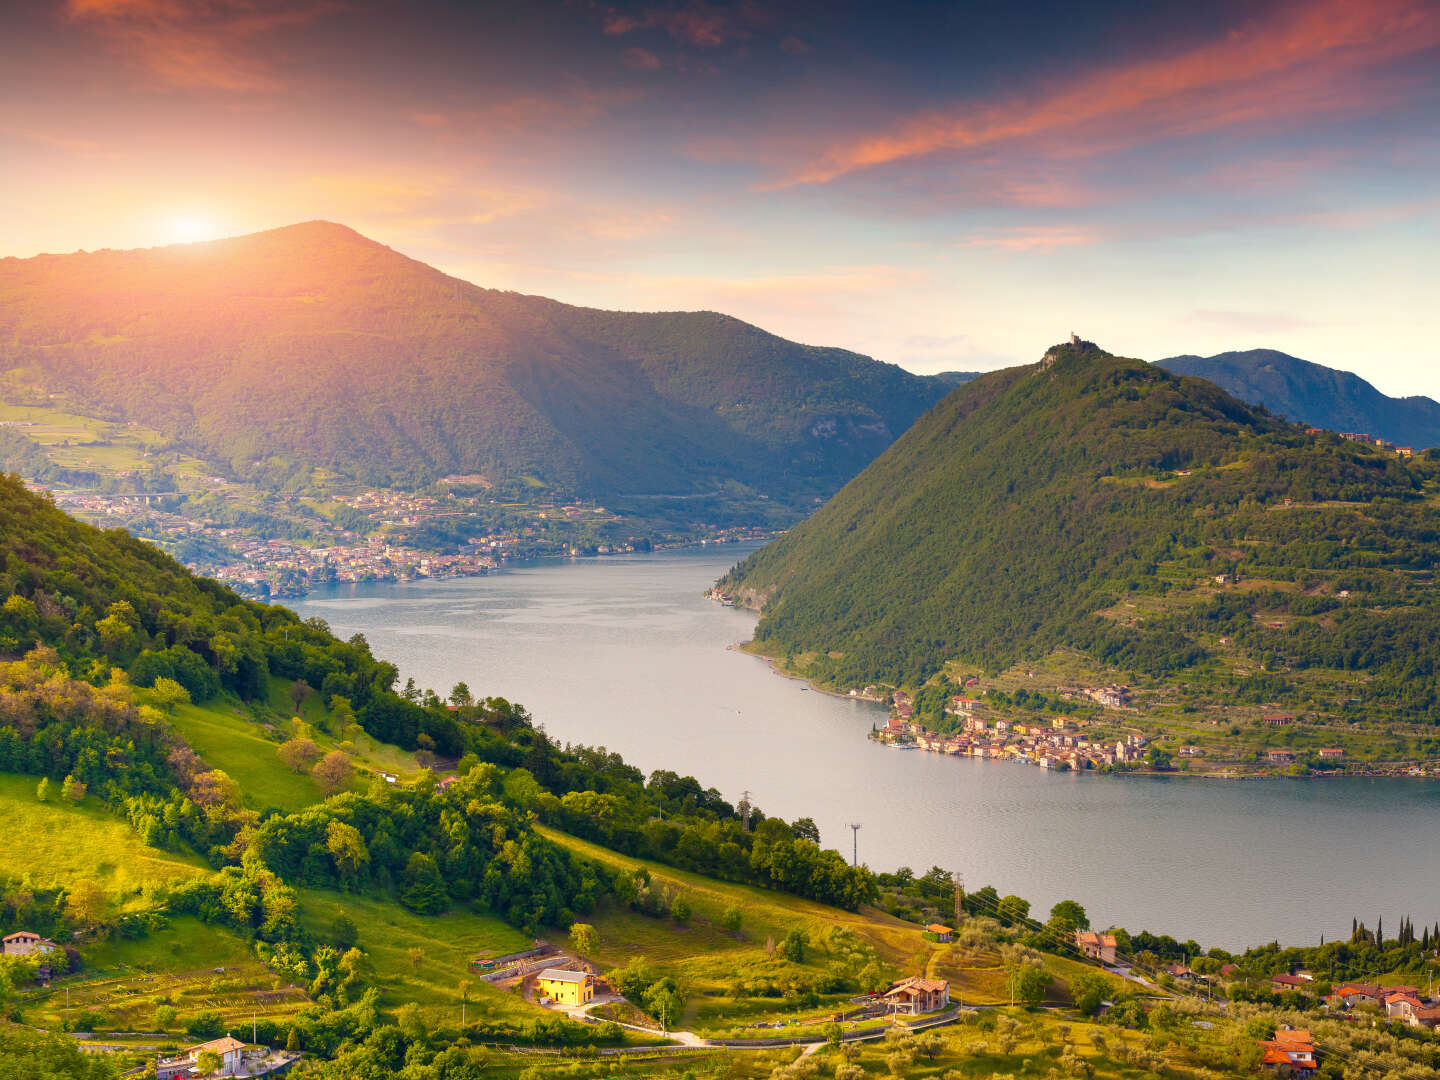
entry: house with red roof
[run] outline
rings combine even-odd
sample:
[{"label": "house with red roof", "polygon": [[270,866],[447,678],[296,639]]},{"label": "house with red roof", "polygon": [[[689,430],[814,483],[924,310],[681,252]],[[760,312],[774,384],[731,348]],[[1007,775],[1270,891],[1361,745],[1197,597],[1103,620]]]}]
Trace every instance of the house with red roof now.
[{"label": "house with red roof", "polygon": [[1263,1041],[1259,1044],[1263,1051],[1262,1064],[1268,1067],[1288,1067],[1294,1076],[1309,1077],[1318,1065],[1312,1036],[1308,1030],[1282,1028],[1276,1030],[1271,1040]]},{"label": "house with red roof", "polygon": [[1087,958],[1100,960],[1103,964],[1114,965],[1117,961],[1117,941],[1114,934],[1105,934],[1087,931],[1075,931],[1075,944]]},{"label": "house with red roof", "polygon": [[894,983],[882,998],[898,1014],[918,1015],[943,1009],[950,1004],[948,980],[919,977],[911,977]]}]

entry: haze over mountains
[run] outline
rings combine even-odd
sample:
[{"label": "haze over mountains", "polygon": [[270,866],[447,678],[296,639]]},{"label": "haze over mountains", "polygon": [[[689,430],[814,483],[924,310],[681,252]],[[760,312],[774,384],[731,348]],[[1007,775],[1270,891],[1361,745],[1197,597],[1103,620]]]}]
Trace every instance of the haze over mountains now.
[{"label": "haze over mountains", "polygon": [[810,500],[838,489],[965,375],[920,376],[845,350],[799,345],[713,312],[639,314],[578,308],[540,297],[478,288],[410,259],[337,224],[312,222],[227,240],[185,246],[0,260],[0,390],[7,399],[60,395],[68,407],[152,426],[237,474],[308,475],[314,466],[371,483],[421,484],[449,474],[482,475],[495,484],[527,485],[562,496],[689,495],[732,484],[770,498]]},{"label": "haze over mountains", "polygon": [[1175,373],[1206,378],[1235,396],[1291,420],[1337,431],[1366,433],[1402,445],[1424,448],[1440,445],[1440,404],[1425,396],[1389,397],[1355,374],[1315,364],[1269,348],[1221,353],[1208,357],[1182,355],[1158,361],[1159,366]]}]

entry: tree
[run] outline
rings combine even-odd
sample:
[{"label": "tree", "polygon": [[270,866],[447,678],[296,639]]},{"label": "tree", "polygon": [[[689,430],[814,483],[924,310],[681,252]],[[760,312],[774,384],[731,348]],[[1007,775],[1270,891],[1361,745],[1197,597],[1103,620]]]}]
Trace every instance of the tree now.
[{"label": "tree", "polygon": [[802,817],[794,822],[791,827],[793,833],[796,838],[806,839],[818,844],[820,840],[820,832],[812,817]]},{"label": "tree", "polygon": [[62,797],[78,804],[83,801],[87,792],[87,786],[81,781],[72,775],[67,775],[62,784],[61,791]]},{"label": "tree", "polygon": [[70,889],[67,895],[65,907],[66,917],[84,931],[96,931],[106,924],[110,904],[109,899],[100,884],[93,879],[87,878],[76,882]]},{"label": "tree", "polygon": [[297,773],[303,773],[311,769],[322,756],[322,752],[318,745],[309,738],[297,737],[282,744],[277,749],[277,755],[285,765]]},{"label": "tree", "polygon": [[678,986],[672,978],[666,977],[656,981],[646,990],[643,998],[646,1011],[660,1021],[662,1030],[668,1030],[668,1024],[679,1015],[683,1006],[683,999],[679,993]]},{"label": "tree", "polygon": [[469,706],[473,704],[473,696],[467,684],[462,681],[456,683],[452,689],[449,698],[450,703],[458,707]]},{"label": "tree", "polygon": [[572,947],[579,954],[587,954],[594,951],[598,943],[598,938],[594,926],[590,924],[576,922],[570,928],[569,934]]},{"label": "tree", "polygon": [[289,686],[289,694],[296,712],[300,711],[303,704],[314,692],[313,688],[303,679],[297,679]]},{"label": "tree", "polygon": [[222,770],[217,769],[198,774],[191,785],[190,794],[193,801],[199,806],[225,806],[238,809],[241,801],[241,792],[238,783]]},{"label": "tree", "polygon": [[809,943],[809,937],[805,931],[798,928],[792,928],[785,936],[779,950],[783,958],[795,963],[804,963],[806,947]]},{"label": "tree", "polygon": [[678,923],[685,923],[691,917],[691,907],[682,895],[676,895],[670,905],[669,913],[674,921]]},{"label": "tree", "polygon": [[1015,1000],[1029,1007],[1037,1006],[1043,1001],[1051,982],[1050,974],[1042,967],[1026,965],[1014,972],[1013,980]]},{"label": "tree", "polygon": [[164,676],[158,676],[149,691],[151,698],[155,704],[168,712],[173,712],[178,705],[190,703],[192,699],[190,691],[178,681]]},{"label": "tree", "polygon": [[49,801],[51,790],[51,782],[48,777],[43,777],[37,786],[36,793],[38,801],[43,803]]},{"label": "tree", "polygon": [[335,750],[328,753],[317,763],[312,771],[312,775],[320,785],[324,793],[328,796],[335,794],[345,787],[353,774],[353,768],[348,757],[340,751]]},{"label": "tree", "polygon": [[438,914],[448,909],[448,899],[443,878],[434,859],[424,853],[416,852],[409,857],[404,874],[404,888],[400,896],[401,903],[420,914]]},{"label": "tree", "polygon": [[354,877],[369,864],[369,853],[362,835],[355,827],[337,820],[331,820],[327,827],[326,844],[338,871],[342,877]]},{"label": "tree", "polygon": [[336,917],[332,925],[330,937],[332,944],[341,949],[349,949],[356,945],[358,938],[358,929],[355,923],[348,914],[341,912]]},{"label": "tree", "polygon": [[218,1072],[223,1067],[223,1059],[220,1054],[213,1050],[203,1050],[198,1053],[195,1060],[196,1068],[202,1076],[209,1076]]},{"label": "tree", "polygon": [[422,965],[424,958],[424,953],[422,949],[418,947],[411,947],[406,950],[407,961],[413,971],[419,971]]},{"label": "tree", "polygon": [[1083,1015],[1092,1016],[1097,1014],[1105,1000],[1112,1000],[1116,990],[1116,984],[1110,979],[1098,972],[1084,972],[1071,979],[1068,984],[1068,990],[1077,1010]]},{"label": "tree", "polygon": [[1165,771],[1170,769],[1172,765],[1171,755],[1166,751],[1157,745],[1153,745],[1146,751],[1145,760],[1149,767],[1158,771]]},{"label": "tree", "polygon": [[155,1011],[155,1018],[157,1026],[162,1030],[169,1030],[176,1021],[178,1013],[174,1006],[167,1004],[160,1004]]},{"label": "tree", "polygon": [[999,901],[997,909],[997,916],[1002,923],[1009,925],[1025,920],[1029,916],[1030,905],[1028,901],[1013,894],[1002,897]]},{"label": "tree", "polygon": [[742,925],[742,914],[738,907],[732,906],[726,908],[722,914],[721,919],[722,926],[728,931],[732,933],[738,933]]},{"label": "tree", "polygon": [[1072,900],[1062,900],[1051,908],[1048,927],[1062,937],[1069,938],[1078,930],[1088,930],[1090,925],[1087,914],[1083,906]]},{"label": "tree", "polygon": [[301,1042],[296,1027],[292,1024],[288,1031],[286,1042],[286,1050],[290,1052],[298,1052],[301,1048]]}]

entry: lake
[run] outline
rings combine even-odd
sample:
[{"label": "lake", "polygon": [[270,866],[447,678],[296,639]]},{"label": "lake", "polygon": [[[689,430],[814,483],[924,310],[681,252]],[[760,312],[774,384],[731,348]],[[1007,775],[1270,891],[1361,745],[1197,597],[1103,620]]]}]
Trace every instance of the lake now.
[{"label": "lake", "polygon": [[850,855],[856,822],[860,860],[877,870],[938,865],[957,871],[971,890],[985,884],[1028,898],[1040,913],[1062,898],[1078,899],[1098,926],[1120,925],[1231,948],[1275,940],[1292,945],[1349,935],[1352,916],[1398,928],[1402,914],[1426,925],[1440,915],[1440,785],[1407,779],[1229,781],[1052,773],[1035,767],[891,749],[864,738],[886,715],[880,706],[825,695],[774,674],[766,663],[730,647],[751,636],[754,615],[712,603],[701,593],[749,549],[725,546],[656,554],[514,565],[487,577],[326,589],[292,605],[304,616],[321,616],[341,638],[363,632],[376,653],[442,696],[462,680],[477,694],[520,702],[559,741],[605,746],[646,771],[673,768],[736,801],[744,790],[769,815],[814,817],[825,844]]}]

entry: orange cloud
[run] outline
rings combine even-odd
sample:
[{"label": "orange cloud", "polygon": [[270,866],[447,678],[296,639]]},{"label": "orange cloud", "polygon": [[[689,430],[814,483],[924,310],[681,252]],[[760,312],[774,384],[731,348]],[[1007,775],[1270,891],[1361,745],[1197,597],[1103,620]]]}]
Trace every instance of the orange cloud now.
[{"label": "orange cloud", "polygon": [[308,3],[295,3],[284,0],[67,0],[65,12],[73,22],[105,36],[114,48],[162,82],[170,86],[235,91],[274,91],[282,87],[270,61],[257,50],[253,42],[282,30],[304,26],[344,8],[337,0],[312,0]]},{"label": "orange cloud", "polygon": [[1105,238],[1101,231],[1092,227],[1064,225],[1055,226],[1041,225],[1037,226],[1019,226],[974,233],[957,241],[955,246],[997,248],[1021,252],[1048,252],[1067,247],[1088,246],[1102,242]]},{"label": "orange cloud", "polygon": [[854,171],[945,151],[976,150],[1023,140],[1040,141],[1047,156],[1088,155],[1131,145],[1145,138],[1171,137],[1368,104],[1350,77],[1440,44],[1440,9],[1425,0],[1320,0],[1299,5],[1214,42],[1172,56],[1149,59],[1079,79],[1039,97],[925,112],[886,132],[839,142],[789,178],[787,184],[824,184]]}]

